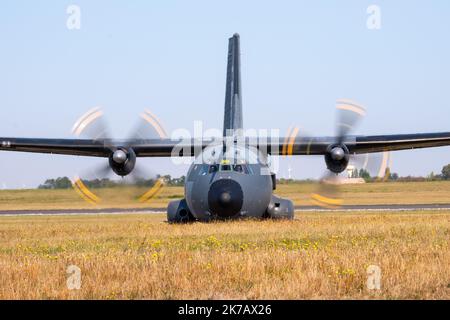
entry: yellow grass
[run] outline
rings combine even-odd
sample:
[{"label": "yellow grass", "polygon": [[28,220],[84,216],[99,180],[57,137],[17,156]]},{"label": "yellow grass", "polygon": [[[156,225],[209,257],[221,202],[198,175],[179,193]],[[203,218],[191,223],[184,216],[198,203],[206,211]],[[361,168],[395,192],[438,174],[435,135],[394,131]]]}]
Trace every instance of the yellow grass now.
[{"label": "yellow grass", "polygon": [[[45,299],[49,298],[76,299],[171,299],[179,298],[196,299],[238,298],[259,299],[325,299],[336,298],[427,299],[450,299],[450,211],[437,212],[395,213],[344,213],[298,214],[295,221],[241,221],[206,224],[172,225],[165,223],[165,215],[53,216],[0,217],[0,299]],[[366,270],[369,265],[378,265],[382,270],[381,291],[369,291],[366,286]],[[68,290],[66,284],[66,267],[76,264],[82,271],[81,290]]]},{"label": "yellow grass", "polygon": [[[125,188],[93,190],[102,200],[98,205],[94,206],[86,202],[73,190],[24,190],[0,191],[0,210],[53,209],[117,208],[143,208],[147,207],[160,208],[166,207],[169,201],[183,197],[184,191],[183,187],[164,187],[160,193],[148,203],[142,204],[137,200],[148,189]],[[361,185],[345,185],[340,188],[344,204],[414,204],[437,203],[450,203],[450,181],[437,182],[393,183],[373,183]],[[317,185],[312,183],[279,185],[275,194],[292,199],[296,205],[304,206],[311,205],[310,194],[317,190]]]},{"label": "yellow grass", "polygon": [[[0,299],[173,299],[177,298],[196,299],[238,298],[259,299],[345,299],[349,298],[364,299],[450,299],[450,210],[407,213],[384,212],[380,213],[298,213],[295,221],[244,221],[183,225],[168,225],[164,214],[152,215],[37,216],[0,216]],[[343,186],[341,190],[346,204],[450,203],[450,182],[427,182],[423,183],[381,183],[353,186]],[[29,209],[93,208],[72,190],[20,190],[16,191],[0,191],[0,210]],[[165,207],[168,201],[183,196],[183,188],[166,187],[151,204],[139,204],[135,199],[146,190],[107,189],[98,191],[103,200],[99,207]],[[277,194],[294,200],[297,205],[309,205],[309,194],[315,191],[315,184],[279,185]],[[68,290],[66,283],[68,276],[65,271],[69,265],[77,265],[82,271],[81,290]],[[378,265],[382,272],[380,292],[366,289],[368,265]]]}]

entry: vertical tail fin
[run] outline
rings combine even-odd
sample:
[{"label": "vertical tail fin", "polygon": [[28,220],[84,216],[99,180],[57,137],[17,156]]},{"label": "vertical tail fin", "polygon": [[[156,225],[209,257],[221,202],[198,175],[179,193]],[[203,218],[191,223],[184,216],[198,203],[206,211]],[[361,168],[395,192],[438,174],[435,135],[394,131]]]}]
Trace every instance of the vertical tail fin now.
[{"label": "vertical tail fin", "polygon": [[240,38],[238,34],[234,34],[229,40],[227,73],[226,88],[224,123],[224,136],[233,135],[236,133],[240,134],[243,128],[242,109],[241,73],[240,70]]}]

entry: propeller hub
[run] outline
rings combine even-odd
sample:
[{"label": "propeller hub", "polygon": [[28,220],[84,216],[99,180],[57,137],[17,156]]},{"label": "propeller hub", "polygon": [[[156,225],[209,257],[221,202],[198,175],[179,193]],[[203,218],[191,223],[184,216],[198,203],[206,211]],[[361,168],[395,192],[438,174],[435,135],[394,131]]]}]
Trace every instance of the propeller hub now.
[{"label": "propeller hub", "polygon": [[113,161],[118,164],[122,164],[126,162],[127,158],[127,154],[122,150],[117,150],[113,153],[112,157]]},{"label": "propeller hub", "polygon": [[136,155],[132,148],[123,149],[119,148],[112,153],[109,158],[109,164],[112,170],[118,175],[123,177],[131,173],[135,167],[136,161]]},{"label": "propeller hub", "polygon": [[332,172],[336,174],[343,172],[347,167],[349,162],[350,156],[348,148],[342,144],[338,144],[340,145],[335,144],[328,147],[325,156],[325,161],[328,169]]},{"label": "propeller hub", "polygon": [[331,156],[333,160],[337,161],[341,161],[346,155],[345,151],[340,147],[336,147],[331,150]]}]

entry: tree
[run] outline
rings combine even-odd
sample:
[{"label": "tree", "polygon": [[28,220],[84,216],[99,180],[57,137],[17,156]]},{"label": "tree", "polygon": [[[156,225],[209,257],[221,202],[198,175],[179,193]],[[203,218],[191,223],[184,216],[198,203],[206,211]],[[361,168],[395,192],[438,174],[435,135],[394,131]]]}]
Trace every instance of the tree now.
[{"label": "tree", "polygon": [[444,166],[442,170],[442,178],[445,180],[450,180],[450,164],[449,164],[445,166]]},{"label": "tree", "polygon": [[39,185],[38,189],[53,189],[55,181],[54,179],[47,179],[44,183],[44,184]]},{"label": "tree", "polygon": [[69,178],[65,177],[60,177],[56,179],[47,179],[43,184],[38,187],[40,189],[68,189],[72,187],[72,184]]},{"label": "tree", "polygon": [[64,177],[60,178],[57,178],[55,182],[55,189],[69,189],[72,187],[72,183],[68,177]]},{"label": "tree", "polygon": [[371,181],[371,177],[369,172],[368,171],[364,169],[360,169],[359,173],[359,177],[364,179],[367,182]]}]

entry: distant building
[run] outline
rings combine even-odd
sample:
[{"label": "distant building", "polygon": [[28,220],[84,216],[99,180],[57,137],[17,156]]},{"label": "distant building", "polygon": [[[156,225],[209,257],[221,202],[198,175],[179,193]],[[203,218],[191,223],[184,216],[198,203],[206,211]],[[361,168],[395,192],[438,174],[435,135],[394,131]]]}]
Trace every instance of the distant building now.
[{"label": "distant building", "polygon": [[362,178],[358,177],[358,170],[355,166],[351,165],[350,164],[347,168],[347,176],[337,180],[337,183],[340,184],[364,184],[365,182],[366,181]]},{"label": "distant building", "polygon": [[347,168],[347,178],[352,179],[350,178],[355,178],[355,172],[357,172],[357,168],[355,166],[351,165],[350,164]]}]

